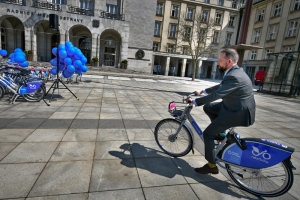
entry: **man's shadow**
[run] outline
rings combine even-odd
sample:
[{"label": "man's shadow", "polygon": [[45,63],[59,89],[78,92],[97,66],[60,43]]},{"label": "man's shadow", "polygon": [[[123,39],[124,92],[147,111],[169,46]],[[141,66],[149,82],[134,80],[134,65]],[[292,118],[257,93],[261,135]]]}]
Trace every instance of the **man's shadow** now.
[{"label": "man's shadow", "polygon": [[[205,175],[201,175],[195,172],[193,167],[189,163],[183,159],[170,157],[162,152],[151,148],[146,147],[137,143],[130,144],[126,143],[120,146],[121,151],[108,151],[109,154],[118,158],[121,159],[121,164],[127,167],[132,168],[134,167],[149,171],[150,172],[170,179],[175,178],[176,175],[183,176],[185,179],[190,178],[195,180],[195,183],[200,183],[212,189],[216,189],[211,187],[215,181],[220,183],[220,179],[218,179],[213,176]],[[255,199],[263,199],[250,194],[244,195],[233,192],[241,189],[235,185],[225,181],[222,183],[222,187],[218,192],[230,195],[238,198]],[[132,163],[128,162],[129,154],[131,154],[133,158],[140,158],[135,160],[136,166],[132,165]]]}]

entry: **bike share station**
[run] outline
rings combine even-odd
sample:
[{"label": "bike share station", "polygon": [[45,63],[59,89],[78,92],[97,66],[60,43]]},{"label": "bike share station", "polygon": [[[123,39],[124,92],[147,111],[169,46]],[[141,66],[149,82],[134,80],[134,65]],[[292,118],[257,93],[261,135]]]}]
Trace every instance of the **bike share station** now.
[{"label": "bike share station", "polygon": [[[53,95],[55,90],[63,89],[67,89],[78,101],[79,99],[65,84],[61,79],[61,77],[68,78],[72,76],[74,72],[80,74],[87,71],[87,67],[84,65],[87,60],[83,55],[79,49],[75,48],[71,42],[68,42],[64,45],[60,44],[60,37],[59,24],[58,15],[54,14],[49,14],[49,27],[56,30],[57,37],[57,47],[52,49],[52,53],[57,57],[50,61],[51,65],[56,67],[52,68],[51,73],[56,74],[56,78],[51,86],[44,96],[43,100],[48,107],[53,100]],[[51,96],[48,102],[44,99],[53,88]],[[60,82],[64,87],[58,87]],[[61,76],[58,75],[61,73]]]},{"label": "bike share station", "polygon": [[[234,131],[235,127],[231,127],[222,141],[215,141],[215,147],[214,154],[217,165],[226,170],[232,180],[242,189],[254,195],[268,197],[276,197],[285,194],[292,187],[294,179],[293,170],[296,170],[291,161],[291,156],[295,149],[270,140],[259,138],[240,138],[239,134]],[[167,118],[162,120],[156,125],[154,133],[156,142],[162,151],[173,157],[181,157],[186,155],[191,151],[194,153],[193,147],[199,150],[198,143],[202,141],[201,149],[204,142],[203,133],[197,123],[191,115],[191,111],[194,107],[193,102],[186,104],[184,109],[177,110],[175,101],[169,103],[169,112],[173,118]],[[192,98],[190,94],[187,98]]]}]

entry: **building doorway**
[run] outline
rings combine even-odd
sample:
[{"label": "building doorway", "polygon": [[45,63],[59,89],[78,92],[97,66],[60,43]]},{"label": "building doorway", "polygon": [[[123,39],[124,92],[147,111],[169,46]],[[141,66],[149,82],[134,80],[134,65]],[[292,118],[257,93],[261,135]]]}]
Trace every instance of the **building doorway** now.
[{"label": "building doorway", "polygon": [[207,69],[206,78],[211,78],[212,66],[208,66]]},{"label": "building doorway", "polygon": [[[58,47],[58,42],[60,42],[60,35],[57,35],[56,33],[52,35],[51,40],[51,50],[55,47]],[[54,59],[56,57],[52,52],[52,51],[50,51],[51,55],[51,59]]]},{"label": "building doorway", "polygon": [[104,65],[109,66],[114,66],[115,64],[116,48],[116,43],[112,40],[107,40],[105,41],[104,56]]},{"label": "building doorway", "polygon": [[85,37],[83,37],[79,39],[79,48],[83,54],[87,59],[87,63],[90,63],[91,53],[91,38]]}]

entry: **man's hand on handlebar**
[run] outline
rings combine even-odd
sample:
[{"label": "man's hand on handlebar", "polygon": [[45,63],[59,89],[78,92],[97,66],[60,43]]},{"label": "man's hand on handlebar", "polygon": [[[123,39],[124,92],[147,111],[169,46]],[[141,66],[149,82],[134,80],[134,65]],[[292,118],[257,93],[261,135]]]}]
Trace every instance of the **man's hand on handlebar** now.
[{"label": "man's hand on handlebar", "polygon": [[193,103],[193,99],[190,97],[189,97],[185,99],[185,102],[190,104]]}]

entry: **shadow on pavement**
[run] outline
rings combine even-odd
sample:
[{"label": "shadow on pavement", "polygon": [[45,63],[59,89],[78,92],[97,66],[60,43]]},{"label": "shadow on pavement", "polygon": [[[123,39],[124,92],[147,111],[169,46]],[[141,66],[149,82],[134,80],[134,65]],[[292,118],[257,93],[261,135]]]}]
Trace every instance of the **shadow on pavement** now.
[{"label": "shadow on pavement", "polygon": [[[135,159],[136,167],[147,171],[160,176],[165,177],[169,179],[173,178],[177,175],[182,176],[186,178],[190,178],[196,181],[196,183],[200,183],[214,190],[217,188],[211,188],[213,182],[222,182],[222,186],[218,192],[239,198],[254,199],[261,199],[261,198],[253,196],[239,194],[234,192],[241,189],[235,185],[229,183],[208,175],[200,175],[195,172],[193,167],[189,163],[183,159],[179,158],[175,158],[166,156],[163,152],[150,148],[144,146],[138,143],[129,144],[126,143],[120,146],[121,151],[109,151],[109,154],[116,157],[122,159],[121,164],[127,167],[133,167],[132,165],[128,165],[126,161],[128,158],[128,153],[126,159],[124,159],[125,152],[128,151],[132,154]],[[141,164],[141,160],[146,160],[150,160]],[[136,159],[136,155],[138,155],[137,157],[142,159]],[[205,178],[207,182],[203,182]],[[160,161],[164,159],[166,161]],[[161,165],[162,163],[166,165]],[[169,158],[171,161],[170,163]],[[170,164],[173,163],[174,165]],[[156,166],[160,165],[162,166]]]}]

